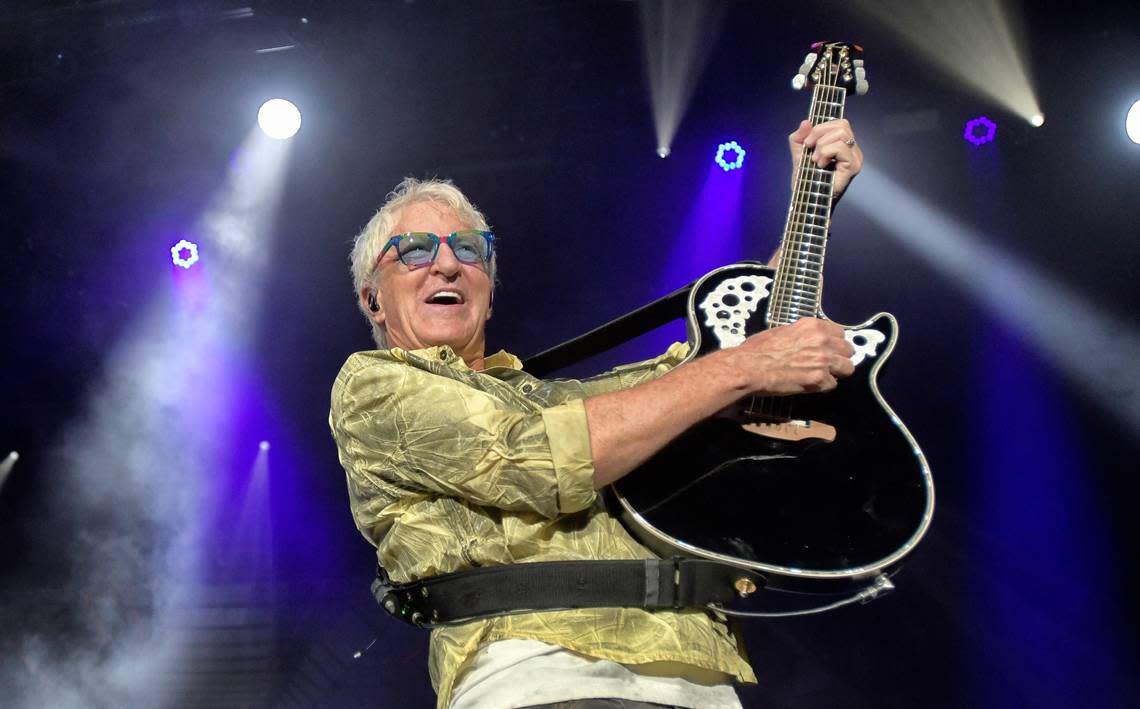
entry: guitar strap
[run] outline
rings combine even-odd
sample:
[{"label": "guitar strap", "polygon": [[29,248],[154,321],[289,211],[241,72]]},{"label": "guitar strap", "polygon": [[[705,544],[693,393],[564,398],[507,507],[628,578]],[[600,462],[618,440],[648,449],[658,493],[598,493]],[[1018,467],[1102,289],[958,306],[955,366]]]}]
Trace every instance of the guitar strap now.
[{"label": "guitar strap", "polygon": [[378,566],[378,575],[372,586],[373,595],[382,607],[395,618],[416,626],[428,628],[517,613],[585,608],[622,607],[655,610],[722,605],[764,586],[764,578],[755,572],[712,561],[676,557],[669,559],[631,560],[600,560],[539,562],[487,567],[437,576],[410,583],[393,583],[383,568]]},{"label": "guitar strap", "polygon": [[[526,359],[523,364],[523,370],[539,378],[577,362],[601,353],[674,320],[684,315],[689,294],[696,280],[677,290],[577,337],[563,342]],[[762,261],[742,260],[737,263],[765,265]]]}]

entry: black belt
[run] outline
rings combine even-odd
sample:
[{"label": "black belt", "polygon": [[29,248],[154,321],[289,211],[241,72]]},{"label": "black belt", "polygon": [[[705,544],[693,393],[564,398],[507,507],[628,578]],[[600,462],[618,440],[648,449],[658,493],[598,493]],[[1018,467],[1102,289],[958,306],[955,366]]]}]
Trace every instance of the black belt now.
[{"label": "black belt", "polygon": [[378,567],[378,578],[372,583],[372,592],[382,607],[395,618],[424,628],[507,614],[580,608],[629,607],[653,610],[720,605],[748,595],[764,585],[764,578],[757,573],[713,561],[673,558],[644,560],[538,562],[486,567],[432,577],[410,583],[392,583],[382,567]]}]

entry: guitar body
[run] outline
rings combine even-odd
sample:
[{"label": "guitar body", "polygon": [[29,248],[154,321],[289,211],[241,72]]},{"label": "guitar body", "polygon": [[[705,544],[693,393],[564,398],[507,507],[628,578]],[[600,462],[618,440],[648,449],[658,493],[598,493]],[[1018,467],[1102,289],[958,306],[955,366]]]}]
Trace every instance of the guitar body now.
[{"label": "guitar body", "polygon": [[[841,591],[890,571],[923,538],[933,515],[934,492],[929,468],[916,442],[880,395],[876,377],[896,342],[897,324],[892,315],[882,313],[861,324],[844,328],[855,349],[855,372],[830,392],[758,399],[696,425],[639,468],[611,486],[626,525],[642,542],[663,556],[683,555],[716,560],[761,572],[770,588],[809,592]],[[696,283],[689,298],[688,327],[692,358],[731,345],[766,328],[775,271],[757,264],[741,263],[714,270]]]}]

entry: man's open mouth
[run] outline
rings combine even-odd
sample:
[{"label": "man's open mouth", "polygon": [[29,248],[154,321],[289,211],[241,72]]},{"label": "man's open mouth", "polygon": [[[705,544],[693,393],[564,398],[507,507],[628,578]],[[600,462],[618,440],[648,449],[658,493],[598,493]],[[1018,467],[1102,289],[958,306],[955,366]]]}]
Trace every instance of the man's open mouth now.
[{"label": "man's open mouth", "polygon": [[461,294],[456,291],[448,290],[442,290],[430,296],[426,301],[428,304],[441,305],[456,305],[463,304],[464,300]]}]

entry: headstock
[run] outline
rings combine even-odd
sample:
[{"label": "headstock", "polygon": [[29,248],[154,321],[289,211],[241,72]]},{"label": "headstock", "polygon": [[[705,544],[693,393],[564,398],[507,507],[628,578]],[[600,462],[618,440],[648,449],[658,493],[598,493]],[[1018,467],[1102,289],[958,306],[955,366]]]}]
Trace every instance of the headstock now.
[{"label": "headstock", "polygon": [[861,95],[866,94],[869,88],[863,61],[861,57],[863,50],[861,46],[840,42],[830,42],[822,41],[814,44],[792,82],[792,87],[798,90],[810,85],[822,85],[832,87],[842,87],[850,93],[853,89],[856,94]]}]

